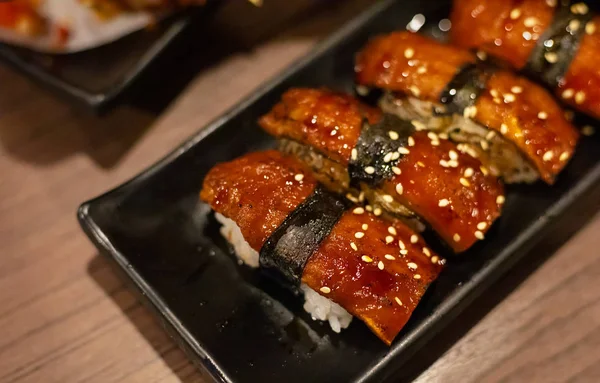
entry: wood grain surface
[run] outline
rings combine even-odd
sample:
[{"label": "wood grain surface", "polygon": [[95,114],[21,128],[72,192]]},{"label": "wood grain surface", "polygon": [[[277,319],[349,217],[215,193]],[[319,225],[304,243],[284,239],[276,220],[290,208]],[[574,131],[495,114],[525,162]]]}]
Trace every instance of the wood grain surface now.
[{"label": "wood grain surface", "polygon": [[[271,2],[260,12],[240,3],[225,8],[206,29],[205,39],[215,41],[222,33],[229,37],[216,51],[199,43],[197,51],[210,52],[211,59],[191,72],[153,78],[134,87],[125,105],[100,118],[75,109],[10,69],[0,66],[0,382],[202,382],[201,377],[85,237],[77,224],[75,213],[79,203],[112,188],[147,167],[265,81],[310,50],[315,43],[372,2],[356,0],[316,7],[309,1]],[[587,224],[569,240],[539,249],[541,257],[528,268],[549,259],[530,275],[516,271],[508,290],[498,298],[478,300],[470,319],[459,319],[468,329],[452,328],[439,338],[438,347],[420,351],[414,364],[423,366],[406,376],[421,382],[599,382],[600,374],[600,217],[589,212],[578,219]],[[232,23],[232,14],[245,16]]]}]

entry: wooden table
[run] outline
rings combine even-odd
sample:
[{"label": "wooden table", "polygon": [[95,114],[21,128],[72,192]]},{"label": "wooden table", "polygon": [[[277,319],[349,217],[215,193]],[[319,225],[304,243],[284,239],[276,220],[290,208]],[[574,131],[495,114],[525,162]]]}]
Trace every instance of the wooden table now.
[{"label": "wooden table", "polygon": [[[370,2],[357,0],[311,13],[304,11],[277,11],[278,16],[294,16],[296,27],[273,32],[250,50],[234,52],[196,74],[185,90],[160,114],[148,107],[123,106],[100,119],[76,110],[9,69],[0,68],[0,382],[201,382],[199,375],[83,235],[74,217],[78,203],[116,186],[145,168],[307,51],[318,41]],[[416,379],[420,382],[507,382],[600,381],[600,219],[598,215],[490,312],[464,336]],[[263,17],[254,16],[234,25],[239,31]],[[155,85],[139,93],[160,93]]]}]

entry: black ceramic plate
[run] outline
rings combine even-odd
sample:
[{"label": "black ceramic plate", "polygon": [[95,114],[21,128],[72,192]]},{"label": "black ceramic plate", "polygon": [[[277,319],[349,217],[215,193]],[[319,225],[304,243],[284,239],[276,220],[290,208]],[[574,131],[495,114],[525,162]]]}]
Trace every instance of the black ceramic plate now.
[{"label": "black ceramic plate", "polygon": [[83,52],[61,55],[53,55],[35,52],[30,50],[0,43],[0,59],[69,100],[94,110],[100,110],[110,104],[139,77],[148,66],[164,53],[168,46],[180,36],[192,23],[210,12],[216,5],[217,1],[209,1],[204,7],[194,8],[169,18],[152,29],[139,31],[106,45]]},{"label": "black ceramic plate", "polygon": [[215,163],[231,159],[249,151],[271,146],[274,142],[258,128],[255,121],[275,103],[283,91],[291,86],[326,86],[352,92],[353,54],[374,34],[404,27],[416,12],[427,16],[426,32],[439,34],[436,22],[448,14],[447,4],[385,1],[378,3],[319,46],[313,53],[205,129],[156,165],[122,186],[81,206],[79,216],[82,227],[100,250],[114,260],[144,295],[166,328],[192,359],[216,380],[227,382],[321,382],[380,381],[394,376],[417,348],[425,344],[488,287],[504,274],[559,222],[558,216],[580,203],[588,210],[598,208],[598,199],[590,195],[600,179],[600,153],[597,140],[584,139],[572,162],[552,187],[539,184],[509,188],[504,213],[485,240],[458,259],[452,259],[440,277],[431,287],[410,321],[389,349],[358,320],[340,334],[335,334],[324,325],[313,321],[302,309],[302,302],[258,273],[238,265],[218,231],[218,227],[207,206],[198,201],[198,193],[204,176]]}]

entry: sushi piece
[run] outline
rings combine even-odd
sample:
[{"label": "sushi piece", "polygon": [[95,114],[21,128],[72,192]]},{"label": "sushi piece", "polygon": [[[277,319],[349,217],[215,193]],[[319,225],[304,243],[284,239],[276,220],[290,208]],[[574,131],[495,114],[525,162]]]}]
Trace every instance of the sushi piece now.
[{"label": "sushi piece", "polygon": [[272,150],[249,154],[235,160],[217,165],[206,175],[200,195],[202,200],[210,205],[223,225],[222,232],[234,246],[237,254],[247,264],[260,267],[281,277],[293,286],[299,286],[305,294],[305,309],[318,319],[328,320],[334,330],[338,332],[349,325],[352,316],[359,318],[384,342],[389,345],[408,320],[429,284],[436,279],[445,261],[435,254],[416,233],[400,222],[388,222],[359,207],[351,207],[342,199],[319,185],[307,166],[296,159]]},{"label": "sushi piece", "polygon": [[504,199],[502,186],[477,159],[462,153],[442,134],[416,130],[412,123],[363,104],[353,97],[323,89],[291,89],[284,94],[281,101],[259,121],[263,129],[279,139],[281,150],[294,155],[310,165],[321,182],[336,192],[352,191],[360,203],[365,196],[376,216],[386,212],[403,219],[416,229],[426,223],[456,252],[464,251],[481,239],[500,213]]},{"label": "sushi piece", "polygon": [[600,118],[600,69],[597,64],[600,57],[600,16],[593,14],[584,2],[574,2],[566,5],[564,1],[526,0],[455,0],[451,15],[452,27],[450,33],[452,43],[465,48],[478,49],[502,60],[514,68],[523,71],[555,91],[557,97],[576,109],[596,118]]},{"label": "sushi piece", "polygon": [[440,43],[429,38],[410,32],[397,32],[373,38],[357,56],[355,68],[357,83],[362,86],[381,88],[387,92],[380,104],[385,111],[425,122],[422,127],[447,133],[453,141],[461,142],[460,149],[477,157],[495,173],[509,183],[522,182],[532,182],[539,178],[551,184],[573,155],[579,134],[550,94],[540,86],[509,72],[478,65],[475,55],[465,50]]}]

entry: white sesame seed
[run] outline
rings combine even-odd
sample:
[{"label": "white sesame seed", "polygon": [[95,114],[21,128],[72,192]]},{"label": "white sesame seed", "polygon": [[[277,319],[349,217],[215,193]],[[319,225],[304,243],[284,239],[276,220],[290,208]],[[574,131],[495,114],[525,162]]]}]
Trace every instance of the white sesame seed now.
[{"label": "white sesame seed", "polygon": [[503,195],[499,195],[498,197],[497,195],[496,202],[499,206],[500,205],[504,204],[505,200],[505,197]]},{"label": "white sesame seed", "polygon": [[586,97],[586,96],[585,92],[581,91],[578,91],[575,95],[575,100],[576,104],[581,104],[585,101]]},{"label": "white sesame seed", "polygon": [[405,155],[410,153],[410,152],[407,148],[403,147],[401,147],[398,149],[398,153],[403,154]]},{"label": "white sesame seed", "polygon": [[398,140],[399,138],[399,134],[397,132],[393,131],[389,131],[388,133],[389,137],[393,140]]},{"label": "white sesame seed", "polygon": [[353,242],[351,242],[350,245],[353,250],[357,251],[358,249],[357,245]]},{"label": "white sesame seed", "polygon": [[499,92],[495,89],[491,89],[490,91],[490,95],[493,97],[499,97]]},{"label": "white sesame seed", "polygon": [[443,167],[449,167],[448,163],[447,161],[442,159],[442,160],[439,161],[439,164]]},{"label": "white sesame seed", "polygon": [[412,277],[415,279],[421,279],[421,275],[420,274],[416,274]]},{"label": "white sesame seed", "polygon": [[511,92],[515,94],[518,94],[522,93],[523,89],[521,86],[515,86],[511,87]]},{"label": "white sesame seed", "polygon": [[459,180],[460,184],[466,187],[470,187],[471,185],[469,181],[466,178],[462,178],[462,176]]},{"label": "white sesame seed", "polygon": [[395,239],[391,236],[389,235],[385,237],[386,244],[392,243],[394,240]]},{"label": "white sesame seed", "polygon": [[423,74],[427,72],[427,68],[425,66],[421,66],[417,69],[417,73],[419,74]]},{"label": "white sesame seed", "polygon": [[421,93],[419,88],[417,86],[413,85],[412,84],[409,88],[409,89],[414,96],[418,97],[420,94]]},{"label": "white sesame seed", "polygon": [[508,130],[508,126],[502,122],[500,131],[503,135],[507,134]]},{"label": "white sesame seed", "polygon": [[378,207],[376,207],[373,211],[373,212],[375,216],[380,216],[382,213],[382,209]]},{"label": "white sesame seed", "polygon": [[294,179],[299,182],[303,180],[304,176],[304,174],[299,173],[294,176]]},{"label": "white sesame seed", "polygon": [[398,243],[400,249],[405,249],[406,247],[403,241],[401,240],[399,240]]},{"label": "white sesame seed", "polygon": [[400,195],[404,194],[403,193],[403,187],[401,183],[398,183],[395,188],[397,193]]},{"label": "white sesame seed", "polygon": [[562,92],[561,97],[565,99],[569,99],[569,98],[573,97],[574,93],[574,90],[570,88]]},{"label": "white sesame seed", "polygon": [[581,26],[581,22],[579,20],[575,19],[574,19],[570,21],[568,25],[568,29],[573,32],[576,32],[579,28]]},{"label": "white sesame seed", "polygon": [[438,137],[436,133],[431,131],[427,133],[428,138],[431,140],[438,140]]},{"label": "white sesame seed", "polygon": [[397,231],[396,230],[393,226],[389,226],[387,230],[388,230],[388,232],[392,235],[397,235]]},{"label": "white sesame seed", "polygon": [[351,193],[347,193],[346,196],[347,199],[355,203],[358,203],[359,202],[357,198],[354,197]]},{"label": "white sesame seed", "polygon": [[411,123],[415,128],[418,131],[426,130],[426,126],[423,122],[416,120],[411,120]]},{"label": "white sesame seed", "polygon": [[370,205],[366,205],[365,208],[366,211],[371,212],[373,211],[373,207]]},{"label": "white sesame seed", "polygon": [[413,137],[411,136],[409,136],[408,139],[408,146],[412,146],[411,147],[415,145],[415,141]]},{"label": "white sesame seed", "polygon": [[439,133],[438,136],[440,139],[448,140],[449,138],[448,134],[444,132],[441,133]]},{"label": "white sesame seed", "polygon": [[395,167],[392,167],[392,170],[394,174],[399,175],[401,174],[401,169],[397,167],[393,166]]},{"label": "white sesame seed", "polygon": [[323,286],[325,287],[321,287],[320,290],[322,293],[327,294],[331,292],[331,289],[329,287]]},{"label": "white sesame seed", "polygon": [[555,154],[551,151],[546,151],[548,152],[545,152],[542,158],[545,161],[551,161],[553,159],[554,155]]},{"label": "white sesame seed", "polygon": [[510,103],[515,101],[516,100],[516,96],[514,94],[510,93],[506,93],[505,95],[504,93],[504,102],[506,103]]},{"label": "white sesame seed", "polygon": [[399,159],[400,155],[401,154],[397,152],[393,152],[392,155],[392,160],[396,160]]},{"label": "white sesame seed", "polygon": [[384,157],[384,162],[390,162],[392,159],[392,152],[388,152]]},{"label": "white sesame seed", "polygon": [[422,251],[427,257],[430,257],[431,255],[431,253],[429,249],[425,247],[424,248],[423,246]]},{"label": "white sesame seed", "polygon": [[412,58],[414,55],[414,49],[410,48],[406,48],[404,52],[404,57],[408,59]]},{"label": "white sesame seed", "polygon": [[384,257],[389,260],[395,260],[395,257],[389,254],[386,254]]},{"label": "white sesame seed", "polygon": [[378,267],[380,270],[384,270],[384,263],[381,261],[378,262]]},{"label": "white sesame seed", "polygon": [[357,149],[355,148],[353,148],[351,152],[351,158],[352,160],[356,160],[358,155]]},{"label": "white sesame seed", "polygon": [[584,136],[590,136],[594,135],[595,131],[595,129],[594,127],[589,125],[585,125],[582,129],[581,131]]},{"label": "white sesame seed", "polygon": [[418,242],[418,236],[416,234],[412,234],[410,238],[410,242],[414,244]]},{"label": "white sesame seed", "polygon": [[365,223],[361,225],[362,229],[366,231],[368,228],[368,224]]},{"label": "white sesame seed", "polygon": [[479,222],[477,225],[477,229],[480,230],[485,230],[487,226],[487,223],[485,222]]},{"label": "white sesame seed", "polygon": [[402,249],[398,252],[402,255],[406,255],[408,254],[408,250],[406,249]]},{"label": "white sesame seed", "polygon": [[437,141],[430,141],[430,144],[433,146],[439,146],[440,142],[436,140]]},{"label": "white sesame seed", "polygon": [[453,235],[453,239],[455,242],[459,242],[461,239],[460,235],[456,233],[456,234]]},{"label": "white sesame seed", "polygon": [[571,5],[570,9],[572,13],[576,14],[580,14],[583,15],[588,13],[589,9],[585,3],[578,3]]},{"label": "white sesame seed", "polygon": [[487,55],[486,52],[479,50],[476,52],[476,56],[482,61],[485,61],[487,59]]},{"label": "white sesame seed", "polygon": [[364,233],[362,232],[357,232],[354,234],[355,238],[359,239],[364,237]]},{"label": "white sesame seed", "polygon": [[365,262],[369,263],[373,262],[373,259],[370,257],[366,255],[364,255],[360,258]]},{"label": "white sesame seed", "polygon": [[372,166],[368,166],[364,168],[365,173],[369,174],[373,174],[375,172],[375,168]]},{"label": "white sesame seed", "polygon": [[360,202],[364,201],[365,195],[366,194],[362,191],[361,191],[358,198]]},{"label": "white sesame seed", "polygon": [[490,130],[486,135],[485,139],[488,141],[490,141],[496,136],[496,132],[492,130]]},{"label": "white sesame seed", "polygon": [[469,106],[464,109],[463,113],[463,117],[466,118],[474,118],[477,114],[477,110],[476,106],[472,105],[474,106]]},{"label": "white sesame seed", "polygon": [[511,10],[510,15],[510,19],[514,20],[518,19],[521,15],[521,10],[519,8],[515,8]]},{"label": "white sesame seed", "polygon": [[524,24],[525,26],[530,28],[535,26],[535,25],[539,23],[539,21],[537,18],[533,17],[527,17],[526,19],[525,17]]},{"label": "white sesame seed", "polygon": [[403,305],[401,301],[398,297],[395,297],[395,300],[397,304],[401,306]]},{"label": "white sesame seed", "polygon": [[417,161],[417,165],[420,167],[425,167],[425,164],[421,161]]},{"label": "white sesame seed", "polygon": [[465,169],[464,174],[464,176],[468,178],[469,177],[470,177],[474,174],[474,170],[473,169],[469,167],[470,168]]},{"label": "white sesame seed", "polygon": [[387,195],[383,195],[382,197],[384,201],[390,203],[394,201],[393,197],[389,195],[385,194]]},{"label": "white sesame seed", "polygon": [[546,120],[548,116],[548,114],[546,112],[542,111],[538,113],[538,118],[542,120]]},{"label": "white sesame seed", "polygon": [[480,231],[475,231],[475,233],[474,234],[477,239],[482,240],[484,239],[484,234]]},{"label": "white sesame seed", "polygon": [[357,207],[353,209],[353,213],[359,215],[364,213],[364,208],[360,207]]},{"label": "white sesame seed", "polygon": [[485,140],[481,140],[480,143],[481,148],[484,150],[488,150],[489,148],[489,143]]},{"label": "white sesame seed", "polygon": [[450,150],[449,152],[449,156],[451,160],[456,160],[458,159],[458,155],[454,150]]},{"label": "white sesame seed", "polygon": [[445,207],[449,205],[450,203],[451,202],[447,199],[442,199],[440,200],[439,201],[438,206],[441,207]]},{"label": "white sesame seed", "polygon": [[450,160],[449,162],[448,160],[448,164],[450,167],[457,168],[459,165],[458,161],[454,160]]},{"label": "white sesame seed", "polygon": [[480,166],[480,169],[483,174],[487,176],[489,174],[489,170],[485,167],[484,166]]},{"label": "white sesame seed", "polygon": [[436,263],[438,263],[439,258],[438,256],[434,256],[431,258],[431,262],[435,264]]},{"label": "white sesame seed", "polygon": [[408,264],[407,262],[407,267],[408,265],[409,269],[416,270],[418,268],[417,264],[413,262],[409,262]]},{"label": "white sesame seed", "polygon": [[331,131],[330,134],[332,136],[336,135],[337,133],[337,129],[336,131],[335,129]]},{"label": "white sesame seed", "polygon": [[570,156],[568,152],[564,152],[559,156],[559,160],[562,162],[567,161],[569,157]]},{"label": "white sesame seed", "polygon": [[550,63],[553,64],[557,62],[558,61],[558,57],[557,53],[553,52],[546,52],[544,55],[545,60]]},{"label": "white sesame seed", "polygon": [[596,30],[596,27],[594,22],[590,21],[591,22],[586,23],[585,30],[588,35],[592,35]]}]

